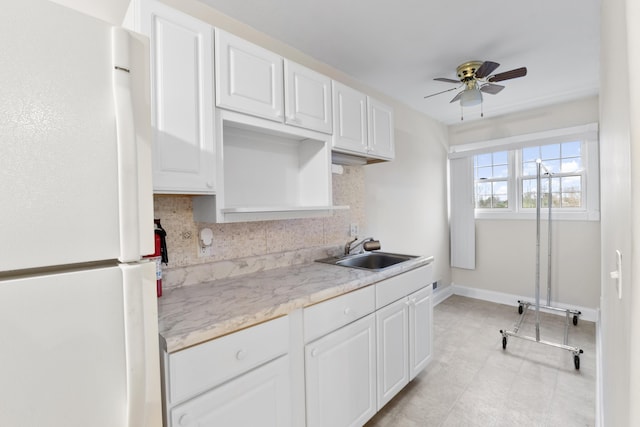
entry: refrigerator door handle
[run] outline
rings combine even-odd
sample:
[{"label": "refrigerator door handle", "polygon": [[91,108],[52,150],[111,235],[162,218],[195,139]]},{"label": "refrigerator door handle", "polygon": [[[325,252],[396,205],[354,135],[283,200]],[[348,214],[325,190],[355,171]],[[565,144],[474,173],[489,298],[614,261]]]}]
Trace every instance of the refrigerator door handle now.
[{"label": "refrigerator door handle", "polygon": [[121,264],[123,279],[125,339],[127,374],[127,427],[155,427],[162,425],[160,382],[160,370],[157,319],[157,300],[155,294],[155,264],[150,262],[144,262],[137,264]]},{"label": "refrigerator door handle", "polygon": [[138,165],[135,122],[130,75],[130,34],[125,30],[118,27],[112,27],[113,89],[116,125],[118,160],[120,239],[120,252],[119,261],[124,262],[136,261],[140,259],[139,226],[145,226],[138,223]]}]

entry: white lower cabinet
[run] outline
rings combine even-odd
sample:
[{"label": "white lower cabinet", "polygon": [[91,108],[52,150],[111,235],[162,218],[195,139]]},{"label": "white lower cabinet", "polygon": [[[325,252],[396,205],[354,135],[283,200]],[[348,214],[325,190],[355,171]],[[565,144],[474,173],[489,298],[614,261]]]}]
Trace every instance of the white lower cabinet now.
[{"label": "white lower cabinet", "polygon": [[376,413],[376,368],[375,345],[375,316],[371,314],[306,345],[305,352],[306,378],[307,427],[341,427],[361,426]]},{"label": "white lower cabinet", "polygon": [[409,321],[407,297],[381,309],[376,312],[377,336],[377,355],[378,359],[377,372],[377,409],[379,410],[409,382]]},{"label": "white lower cabinet", "polygon": [[432,358],[432,265],[417,268],[264,323],[164,356],[165,416],[169,427],[248,427],[252,426],[281,427],[361,427],[419,373]]},{"label": "white lower cabinet", "polygon": [[377,339],[377,355],[378,359],[377,372],[377,409],[379,410],[387,403],[423,369],[427,366],[432,356],[432,292],[430,285],[376,311]]},{"label": "white lower cabinet", "polygon": [[433,318],[433,309],[432,286],[430,285],[425,288],[416,292],[409,296],[409,379],[410,381],[429,364],[433,355],[433,336],[432,332]]},{"label": "white lower cabinet", "polygon": [[292,421],[289,318],[285,316],[165,356],[164,376],[166,415],[169,427],[237,427],[258,426],[287,427],[292,426]]},{"label": "white lower cabinet", "polygon": [[196,426],[201,427],[243,427],[254,426],[277,427],[291,426],[291,406],[290,402],[289,361],[288,356],[283,356],[222,385],[171,410],[171,426],[178,427]]}]

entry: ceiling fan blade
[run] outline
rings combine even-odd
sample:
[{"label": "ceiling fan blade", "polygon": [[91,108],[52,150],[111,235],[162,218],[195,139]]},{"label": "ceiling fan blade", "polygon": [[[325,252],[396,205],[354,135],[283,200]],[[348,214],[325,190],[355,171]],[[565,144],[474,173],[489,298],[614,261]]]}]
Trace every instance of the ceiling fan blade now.
[{"label": "ceiling fan blade", "polygon": [[434,80],[444,82],[458,84],[460,83],[460,80],[455,80],[447,78],[434,78]]},{"label": "ceiling fan blade", "polygon": [[527,72],[527,68],[525,67],[515,69],[497,74],[488,78],[488,82],[497,82],[521,77],[526,76]]},{"label": "ceiling fan blade", "polygon": [[462,94],[465,91],[462,91],[458,93],[450,102],[451,103],[453,103],[457,101],[461,98]]},{"label": "ceiling fan blade", "polygon": [[494,70],[498,68],[500,64],[498,63],[493,62],[489,61],[486,61],[482,63],[482,65],[476,70],[475,74],[476,78],[483,78],[491,74]]},{"label": "ceiling fan blade", "polygon": [[458,87],[453,87],[455,88],[448,89],[443,91],[428,95],[423,98],[426,98],[433,97],[433,96],[448,92],[454,90],[458,89]]},{"label": "ceiling fan blade", "polygon": [[498,93],[503,89],[504,89],[504,86],[490,83],[486,84],[485,84],[480,87],[480,91],[484,92],[485,93],[492,94],[494,95]]}]

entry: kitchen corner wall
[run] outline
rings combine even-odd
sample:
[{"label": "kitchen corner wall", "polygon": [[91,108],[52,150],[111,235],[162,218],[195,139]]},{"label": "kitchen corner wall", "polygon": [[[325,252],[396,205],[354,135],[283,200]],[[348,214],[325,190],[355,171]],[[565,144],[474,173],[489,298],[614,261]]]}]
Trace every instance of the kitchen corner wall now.
[{"label": "kitchen corner wall", "polygon": [[[193,217],[191,196],[154,195],[154,209],[155,217],[161,219],[162,226],[167,232],[167,243],[169,259],[167,269],[236,259],[297,251],[303,249],[334,247],[344,245],[349,238],[350,223],[358,223],[361,228],[365,227],[365,211],[364,166],[345,166],[343,174],[333,174],[333,197],[334,205],[348,205],[351,209],[335,211],[331,217],[273,221],[267,221],[223,224],[195,223]],[[209,227],[214,233],[212,256],[198,257],[199,244],[198,239],[200,228]]]}]

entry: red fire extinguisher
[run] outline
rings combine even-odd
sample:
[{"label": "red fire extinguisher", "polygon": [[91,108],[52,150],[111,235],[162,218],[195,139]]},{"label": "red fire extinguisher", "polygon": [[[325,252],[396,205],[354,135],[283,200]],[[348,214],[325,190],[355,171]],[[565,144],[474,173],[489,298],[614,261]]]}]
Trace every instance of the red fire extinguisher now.
[{"label": "red fire extinguisher", "polygon": [[155,261],[156,267],[156,278],[157,296],[162,297],[162,263],[167,264],[168,262],[168,257],[166,243],[166,232],[162,227],[160,223],[160,219],[154,219],[154,227],[155,249],[153,254],[147,256],[145,257]]}]

